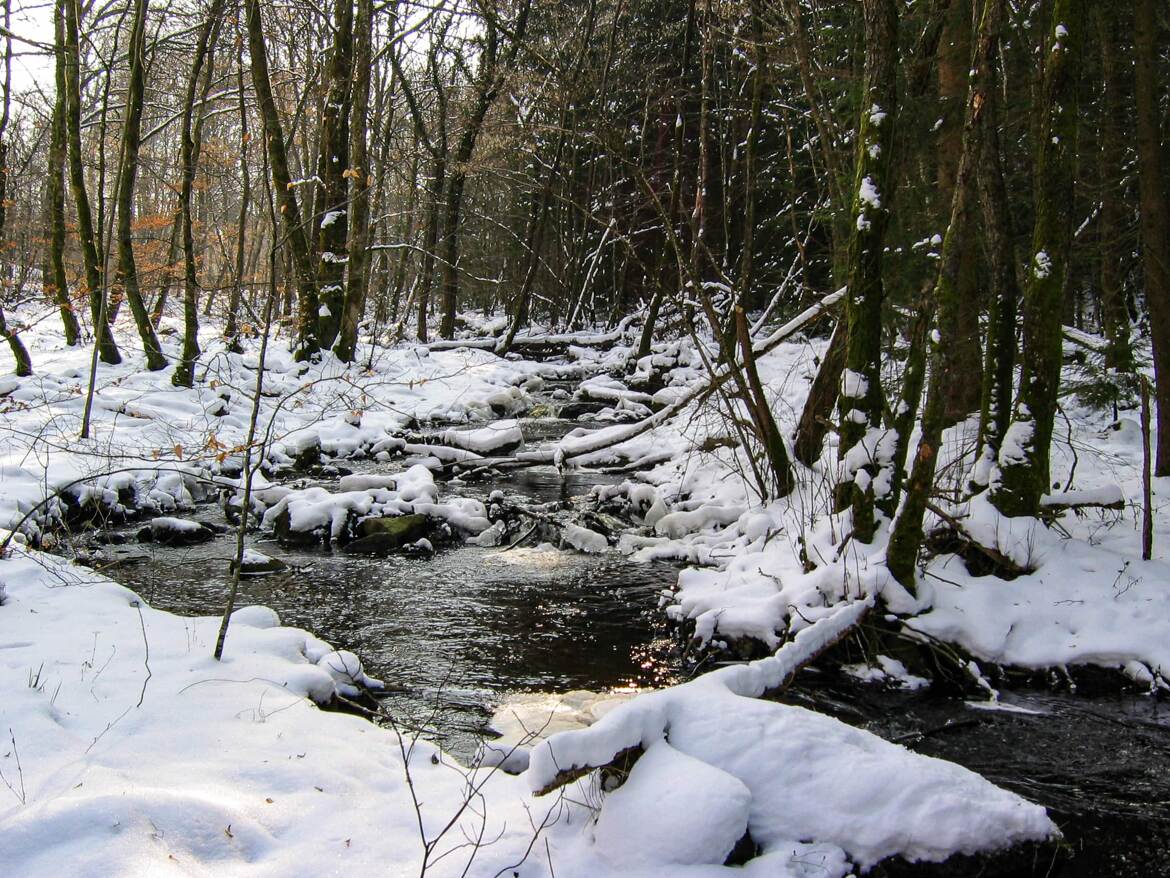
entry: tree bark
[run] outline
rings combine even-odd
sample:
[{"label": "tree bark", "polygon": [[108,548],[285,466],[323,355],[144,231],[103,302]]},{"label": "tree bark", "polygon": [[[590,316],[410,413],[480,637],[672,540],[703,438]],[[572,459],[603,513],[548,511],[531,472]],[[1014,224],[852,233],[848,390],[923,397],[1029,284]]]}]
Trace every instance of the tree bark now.
[{"label": "tree bark", "polygon": [[504,60],[499,57],[500,36],[494,10],[486,14],[486,6],[480,5],[484,12],[484,44],[477,77],[476,97],[463,125],[463,131],[452,159],[447,180],[442,243],[442,271],[440,336],[445,339],[453,338],[459,288],[458,266],[459,256],[459,233],[462,216],[462,204],[471,160],[486,117],[498,94],[508,67],[518,50],[526,29],[530,0],[523,0],[518,11],[508,55]]},{"label": "tree bark", "polygon": [[935,292],[938,330],[919,342],[928,347],[931,368],[917,453],[907,485],[905,501],[892,528],[887,554],[889,570],[901,584],[913,592],[917,559],[923,540],[923,519],[933,486],[942,433],[949,420],[947,409],[950,385],[963,382],[967,366],[946,355],[947,338],[953,338],[963,314],[962,297],[965,293],[960,277],[964,269],[963,251],[970,249],[967,240],[969,224],[965,221],[976,198],[975,165],[983,151],[978,142],[983,130],[980,118],[986,107],[988,90],[994,87],[993,65],[1006,0],[985,0],[981,13],[975,54],[971,64],[959,164],[952,192],[951,219],[944,240]]},{"label": "tree bark", "polygon": [[1042,495],[1050,488],[1050,451],[1062,365],[1062,313],[1072,245],[1071,210],[1075,176],[1077,113],[1077,69],[1083,62],[1081,55],[1086,21],[1081,0],[1054,0],[1044,51],[1045,62],[1042,106],[1038,110],[1043,119],[1036,163],[1036,213],[1023,307],[1023,351],[1020,393],[1009,428],[999,452],[999,478],[992,491],[992,501],[1004,515],[1037,515]]},{"label": "tree bark", "polygon": [[977,140],[981,150],[976,166],[983,246],[987,256],[991,292],[981,394],[980,423],[977,452],[978,463],[973,480],[976,487],[985,487],[991,467],[997,459],[1000,446],[1010,423],[1016,356],[1016,328],[1020,291],[1011,214],[999,136],[999,44],[993,43],[987,47],[992,54],[983,71],[989,83],[984,92],[984,108],[980,116],[980,135]]},{"label": "tree bark", "polygon": [[334,0],[334,40],[328,67],[329,88],[322,114],[317,170],[320,192],[317,202],[320,212],[317,247],[318,255],[317,279],[319,284],[320,304],[318,319],[318,336],[322,349],[331,348],[338,335],[346,296],[346,269],[348,261],[349,191],[349,172],[351,89],[354,43],[353,0]]},{"label": "tree bark", "polygon": [[372,33],[373,15],[372,0],[358,0],[354,28],[353,78],[351,96],[352,105],[350,127],[349,162],[354,182],[354,193],[350,210],[350,247],[348,267],[349,274],[336,351],[339,358],[345,362],[352,362],[356,352],[358,329],[366,302],[370,256],[368,249],[370,237],[370,191],[375,180],[367,158],[367,137],[370,91],[370,71],[372,60]]},{"label": "tree bark", "polygon": [[1159,476],[1170,475],[1170,207],[1167,202],[1166,170],[1164,166],[1166,151],[1160,128],[1157,59],[1159,39],[1154,0],[1136,0],[1134,35],[1135,57],[1136,132],[1139,173],[1141,245],[1146,303],[1150,321],[1155,377],[1157,453],[1154,473]]},{"label": "tree bark", "polygon": [[860,542],[870,542],[876,529],[875,504],[889,496],[891,459],[887,459],[882,423],[884,403],[881,381],[881,322],[884,293],[882,267],[885,238],[896,181],[891,171],[892,136],[897,109],[896,79],[898,14],[896,0],[863,0],[865,65],[860,114],[852,215],[854,228],[849,249],[848,294],[846,305],[847,340],[839,403],[840,456],[847,466],[846,479],[838,499],[852,507],[852,536]]},{"label": "tree bark", "polygon": [[248,213],[251,199],[251,178],[249,169],[248,148],[251,138],[248,126],[248,116],[243,77],[243,45],[238,43],[236,48],[237,62],[238,109],[240,128],[240,155],[241,193],[237,224],[234,282],[230,295],[224,330],[224,338],[230,351],[238,353],[242,351],[239,339],[239,313],[242,302],[246,261],[245,257]]},{"label": "tree bark", "polygon": [[42,271],[42,280],[46,294],[50,294],[58,306],[64,329],[66,344],[71,347],[80,343],[81,330],[70,295],[64,260],[66,232],[64,178],[66,159],[66,99],[64,87],[58,87],[55,94],[51,119],[45,194],[48,231],[48,244]]},{"label": "tree bark", "polygon": [[293,190],[283,130],[272,91],[265,45],[260,0],[245,0],[246,17],[253,84],[262,121],[273,186],[294,273],[298,300],[298,358],[305,359],[315,355],[320,349],[317,328],[319,305],[317,281],[312,262],[308,238],[302,222],[298,201]]},{"label": "tree bark", "polygon": [[94,224],[86,184],[81,152],[81,116],[79,33],[80,0],[56,0],[56,13],[58,36],[58,62],[57,83],[66,96],[66,126],[70,185],[76,206],[78,230],[96,345],[101,361],[113,365],[121,362],[121,356],[113,337],[107,314],[107,299]]},{"label": "tree bark", "polygon": [[1101,214],[1099,219],[1101,316],[1103,333],[1109,342],[1105,357],[1106,368],[1122,372],[1132,372],[1134,367],[1123,281],[1124,239],[1127,220],[1123,189],[1125,150],[1122,135],[1129,125],[1124,98],[1125,87],[1121,72],[1120,26],[1118,8],[1112,4],[1100,4],[1096,9],[1104,90],[1100,137]]},{"label": "tree bark", "polygon": [[[938,51],[938,78],[943,122],[938,145],[939,168],[938,187],[942,220],[952,223],[956,221],[951,212],[964,136],[964,107],[968,92],[971,65],[971,0],[951,0]],[[938,326],[944,336],[941,350],[949,373],[953,375],[975,375],[980,373],[982,364],[979,321],[981,299],[978,272],[978,247],[962,247],[959,256],[960,264],[954,276],[957,292],[958,309],[953,320]],[[976,381],[953,381],[944,388],[944,419],[950,425],[979,410],[981,387]],[[971,209],[975,203],[973,199],[963,198],[964,212],[958,219],[960,234],[969,236],[973,230]]]},{"label": "tree bark", "polygon": [[194,379],[194,366],[200,354],[198,339],[198,282],[191,199],[197,168],[203,116],[200,109],[198,121],[193,122],[198,84],[205,64],[210,65],[210,55],[218,30],[224,0],[213,0],[198,35],[195,55],[189,75],[181,125],[180,158],[181,172],[180,199],[181,231],[184,266],[184,333],[181,357],[172,376],[173,385],[191,387]]},{"label": "tree bark", "polygon": [[166,367],[167,361],[161,350],[151,319],[141,294],[133,245],[132,225],[134,196],[141,138],[141,125],[145,83],[145,35],[147,12],[147,0],[135,0],[128,51],[129,57],[129,70],[116,207],[117,213],[118,281],[129,304],[143,347],[147,369],[154,372]]}]

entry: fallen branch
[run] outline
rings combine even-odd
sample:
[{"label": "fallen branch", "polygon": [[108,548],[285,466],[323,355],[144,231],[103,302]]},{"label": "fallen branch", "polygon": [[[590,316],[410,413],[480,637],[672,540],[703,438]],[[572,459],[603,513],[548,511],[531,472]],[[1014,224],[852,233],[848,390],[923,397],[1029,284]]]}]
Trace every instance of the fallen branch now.
[{"label": "fallen branch", "polygon": [[1065,325],[1062,329],[1063,337],[1073,344],[1099,354],[1108,353],[1109,345],[1108,339]]},{"label": "fallen branch", "polygon": [[[639,436],[667,422],[695,401],[715,391],[733,376],[732,370],[725,365],[716,369],[707,381],[694,386],[678,400],[640,421],[601,429],[584,436],[567,437],[556,445],[549,448],[517,453],[513,458],[502,458],[484,462],[484,468],[498,467],[511,468],[552,464],[561,465],[571,460],[601,451]],[[834,307],[845,296],[845,288],[828,295],[780,327],[765,339],[752,347],[754,356],[761,357]]]},{"label": "fallen branch", "polygon": [[740,697],[759,698],[782,690],[798,672],[847,635],[858,625],[875,602],[872,595],[861,600],[842,604],[798,633],[772,656],[745,664],[724,667],[684,684],[638,697],[616,707],[596,723],[588,727],[551,736],[533,750],[527,776],[536,795],[543,795],[595,769],[607,767],[638,753],[657,739],[668,738],[672,724],[686,716],[688,708],[678,709],[686,699],[712,700],[718,697],[712,690],[715,686]]},{"label": "fallen branch", "polygon": [[[511,348],[536,348],[553,346],[603,348],[617,344],[625,335],[627,330],[639,315],[628,315],[611,331],[599,334],[587,333],[572,333],[524,336],[518,336],[512,341]],[[429,350],[440,351],[467,348],[486,350],[495,350],[500,341],[499,337],[493,335],[476,338],[464,339],[438,340],[425,345]]]},{"label": "fallen branch", "polygon": [[985,545],[976,540],[964,526],[960,520],[946,512],[932,502],[927,501],[926,508],[941,519],[948,525],[970,546],[988,558],[1005,572],[1018,576],[1027,574],[1033,571],[1020,565],[997,549]]}]

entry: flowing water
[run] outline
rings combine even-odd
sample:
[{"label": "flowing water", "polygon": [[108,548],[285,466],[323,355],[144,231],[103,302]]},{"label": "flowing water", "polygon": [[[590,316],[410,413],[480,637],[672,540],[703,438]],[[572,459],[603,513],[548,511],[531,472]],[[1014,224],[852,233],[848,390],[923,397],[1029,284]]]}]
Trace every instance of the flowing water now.
[{"label": "flowing water", "polygon": [[[667,685],[687,676],[657,604],[659,592],[673,584],[678,570],[664,564],[636,564],[615,555],[595,556],[521,547],[505,551],[465,546],[442,550],[430,558],[371,558],[317,550],[290,549],[260,540],[256,547],[293,565],[288,573],[242,581],[239,604],[260,603],[273,607],[285,623],[305,627],[336,646],[359,653],[369,673],[403,688],[384,703],[389,712],[458,755],[470,756],[496,703],[516,692],[618,689]],[[1170,875],[1170,707],[1151,698],[1127,695],[1085,697],[1051,693],[1004,695],[1005,708],[990,711],[955,698],[887,690],[846,681],[838,675],[805,672],[784,699],[817,709],[924,753],[956,761],[1048,808],[1069,843],[1057,866],[1042,862],[1016,874],[1137,877]],[[142,594],[156,607],[186,614],[217,614],[222,607],[235,538],[226,536],[197,547],[141,546],[146,559],[112,568],[108,574]],[[502,489],[514,503],[568,502],[605,477],[537,468],[452,490],[480,498]],[[542,437],[564,432],[565,423],[539,424]],[[197,516],[214,517],[214,507],[205,507]]]},{"label": "flowing water", "polygon": [[[371,557],[313,548],[299,549],[252,537],[248,544],[291,565],[287,573],[241,580],[237,606],[263,604],[276,610],[284,624],[306,628],[336,647],[358,653],[369,674],[403,690],[390,695],[384,706],[405,724],[421,729],[451,752],[464,757],[472,756],[495,705],[512,693],[624,689],[663,686],[678,681],[680,666],[667,625],[657,608],[659,594],[675,583],[677,568],[663,563],[637,564],[617,555],[583,555],[550,547],[482,548],[468,545],[439,550],[433,557]],[[150,543],[132,547],[139,560],[111,567],[104,572],[141,594],[153,607],[185,614],[220,614],[230,579],[227,565],[235,550],[234,533],[197,546],[175,547]],[[508,501],[522,505],[572,501],[606,478],[600,475],[560,474],[553,468],[532,468],[489,482],[473,483],[444,491],[484,499],[492,490],[503,490]],[[223,523],[222,513],[208,503],[192,513],[194,518]],[[392,472],[397,465],[357,464],[361,472]],[[546,433],[564,433],[567,425],[542,426]],[[137,527],[122,529],[131,536]]]}]

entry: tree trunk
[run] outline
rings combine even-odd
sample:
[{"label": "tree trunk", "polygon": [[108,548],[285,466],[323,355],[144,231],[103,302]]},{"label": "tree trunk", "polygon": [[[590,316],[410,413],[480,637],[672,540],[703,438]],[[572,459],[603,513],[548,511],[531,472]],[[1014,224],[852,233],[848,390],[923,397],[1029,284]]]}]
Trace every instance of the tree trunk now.
[{"label": "tree trunk", "polygon": [[442,271],[440,336],[445,339],[453,338],[459,290],[458,264],[459,258],[459,231],[462,218],[462,204],[471,160],[486,117],[503,83],[503,77],[523,38],[531,0],[522,0],[511,39],[511,49],[501,65],[499,54],[499,35],[494,12],[484,16],[484,39],[477,78],[476,96],[464,124],[462,135],[456,147],[448,175],[442,239]]},{"label": "tree trunk", "polygon": [[245,257],[248,213],[251,199],[251,181],[248,157],[248,148],[251,137],[248,126],[248,116],[243,77],[243,52],[242,43],[236,43],[238,104],[241,140],[240,145],[241,198],[237,221],[237,231],[234,282],[230,295],[224,330],[224,338],[230,351],[238,353],[243,351],[239,339],[239,311],[242,303],[246,262]]},{"label": "tree trunk", "polygon": [[985,487],[1010,422],[1016,354],[1016,324],[1020,292],[1010,206],[1006,187],[999,136],[999,86],[998,82],[999,46],[993,42],[987,49],[995,54],[989,59],[984,72],[990,83],[984,91],[984,108],[979,118],[980,134],[977,141],[982,149],[976,164],[983,246],[987,255],[991,293],[981,395],[980,423],[977,452],[978,463],[973,478],[976,487]]},{"label": "tree trunk", "polygon": [[124,291],[143,345],[147,370],[156,371],[166,367],[167,361],[161,350],[153,325],[141,294],[133,246],[132,226],[134,194],[139,158],[142,113],[145,85],[145,35],[147,12],[147,0],[135,0],[128,51],[129,55],[129,71],[116,208],[117,212],[118,283]]},{"label": "tree trunk", "polygon": [[[938,187],[942,221],[956,222],[951,212],[959,162],[963,147],[964,123],[963,107],[967,97],[971,64],[971,0],[950,0],[950,6],[940,40],[938,55],[938,78],[943,122],[938,145]],[[953,375],[977,375],[981,372],[982,356],[979,340],[980,291],[978,271],[978,247],[968,246],[960,249],[960,265],[955,275],[958,309],[954,319],[938,326],[943,335],[942,355],[946,361],[946,369]],[[976,381],[953,381],[944,388],[944,419],[950,425],[979,410],[981,387]],[[960,234],[970,236],[973,231],[971,208],[975,203],[973,199],[964,198],[964,213],[958,218]]]},{"label": "tree trunk", "polygon": [[1099,219],[1101,307],[1102,326],[1108,345],[1105,357],[1105,367],[1122,372],[1132,372],[1134,367],[1123,281],[1124,240],[1127,221],[1123,190],[1125,148],[1122,137],[1129,124],[1124,97],[1125,88],[1120,67],[1120,30],[1117,6],[1102,3],[1096,9],[1101,56],[1104,108],[1101,121],[1100,144],[1101,213]]},{"label": "tree trunk", "polygon": [[320,350],[317,328],[319,305],[317,282],[311,257],[309,243],[301,218],[298,202],[293,189],[283,131],[271,87],[259,0],[245,0],[249,50],[252,63],[252,77],[263,127],[276,201],[292,261],[298,299],[298,358],[303,359],[313,356]]},{"label": "tree trunk", "polygon": [[853,207],[853,232],[849,250],[848,295],[846,302],[847,339],[839,405],[840,455],[846,466],[846,480],[839,499],[853,508],[852,536],[862,542],[870,542],[876,529],[875,502],[884,502],[890,493],[890,457],[882,424],[884,400],[881,382],[881,322],[883,297],[882,258],[896,180],[890,172],[894,122],[897,110],[896,79],[898,11],[895,0],[864,0],[865,68],[860,113]]},{"label": "tree trunk", "polygon": [[318,335],[322,349],[331,348],[338,334],[346,297],[346,267],[348,262],[349,190],[349,128],[354,45],[353,0],[334,0],[334,40],[328,67],[329,88],[322,114],[317,171],[320,189],[319,206],[321,216],[318,234],[318,264],[317,273],[320,295]]},{"label": "tree trunk", "polygon": [[1023,355],[1020,393],[1009,428],[999,451],[999,480],[993,484],[992,500],[1004,515],[1037,515],[1042,495],[1049,489],[1050,448],[1057,403],[1062,361],[1062,316],[1072,243],[1071,210],[1075,171],[1075,143],[1077,124],[1077,70],[1083,62],[1081,56],[1086,20],[1080,0],[1054,0],[1044,53],[1045,60],[1043,102],[1038,112],[1043,118],[1036,165],[1036,213],[1023,308]]},{"label": "tree trunk", "polygon": [[1161,476],[1170,475],[1170,219],[1164,163],[1166,152],[1160,128],[1157,64],[1159,35],[1154,0],[1137,0],[1135,7],[1134,45],[1135,51],[1136,128],[1139,174],[1141,244],[1146,303],[1150,320],[1154,364],[1157,419],[1157,446],[1155,474]]},{"label": "tree trunk", "polygon": [[358,329],[366,304],[370,255],[368,248],[370,237],[370,191],[375,180],[367,158],[367,141],[372,55],[372,35],[373,17],[372,0],[357,0],[358,4],[354,28],[354,51],[349,154],[355,190],[350,211],[350,231],[349,274],[336,352],[343,362],[352,362],[356,352]]},{"label": "tree trunk", "polygon": [[80,343],[81,330],[70,296],[64,261],[66,233],[64,180],[66,157],[66,118],[65,91],[63,87],[57,87],[50,125],[50,140],[45,194],[48,231],[48,244],[42,272],[45,292],[51,294],[59,309],[64,329],[66,344],[71,347]]},{"label": "tree trunk", "polygon": [[971,63],[959,163],[952,193],[951,219],[944,240],[935,292],[938,331],[919,343],[928,347],[931,367],[917,453],[907,486],[905,501],[892,528],[887,554],[888,567],[897,580],[910,590],[914,591],[916,562],[923,540],[923,519],[933,486],[942,433],[948,422],[947,404],[950,384],[964,382],[967,366],[946,355],[946,338],[953,338],[963,314],[961,296],[965,294],[960,278],[964,267],[963,252],[969,249],[967,218],[976,197],[975,165],[983,151],[978,142],[983,130],[980,117],[987,109],[987,94],[994,86],[993,64],[1006,0],[985,0],[980,18],[975,55]]},{"label": "tree trunk", "polygon": [[[4,71],[2,112],[0,112],[0,254],[6,252],[3,246],[7,215],[8,179],[8,155],[9,149],[6,135],[10,116],[11,92],[12,39],[10,32],[11,10],[11,0],[3,0],[4,16]],[[2,307],[0,307],[0,335],[8,341],[15,363],[15,373],[19,376],[26,376],[32,374],[32,369],[30,357],[17,332],[8,326]]]},{"label": "tree trunk", "polygon": [[[209,57],[217,34],[224,0],[213,0],[198,35],[195,55],[189,75],[181,123],[180,162],[181,167],[180,206],[184,267],[184,334],[181,358],[174,371],[171,381],[177,386],[191,387],[194,379],[194,365],[200,354],[198,339],[198,284],[191,201],[197,167],[203,115],[201,109],[198,121],[193,122],[198,84],[205,63],[211,66]],[[209,75],[204,87],[204,96],[210,81]]]},{"label": "tree trunk", "polygon": [[837,403],[841,376],[844,368],[848,333],[846,321],[843,317],[836,324],[829,340],[828,346],[815,374],[798,423],[794,438],[794,456],[806,466],[812,466],[821,455],[825,437],[830,429],[829,419]]},{"label": "tree trunk", "polygon": [[102,269],[87,189],[81,151],[81,116],[79,33],[80,0],[57,0],[56,10],[58,45],[58,61],[57,84],[66,96],[66,124],[70,185],[76,206],[78,231],[96,344],[101,361],[113,365],[122,361],[108,321]]}]

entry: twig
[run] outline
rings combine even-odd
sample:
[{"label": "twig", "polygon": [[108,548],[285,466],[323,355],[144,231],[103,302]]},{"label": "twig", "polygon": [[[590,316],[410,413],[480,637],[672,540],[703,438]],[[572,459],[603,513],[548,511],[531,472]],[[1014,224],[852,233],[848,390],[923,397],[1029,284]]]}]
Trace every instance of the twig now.
[{"label": "twig", "polygon": [[144,663],[146,670],[146,676],[143,682],[142,689],[136,707],[141,707],[144,699],[147,686],[152,676],[152,671],[149,664],[150,652],[140,601],[135,600],[131,603],[138,611],[145,650]]},{"label": "twig", "polygon": [[536,531],[541,522],[537,521],[530,529],[505,548],[500,551],[500,553],[506,552],[512,550]]},{"label": "twig", "polygon": [[26,803],[27,797],[23,777],[23,772],[13,730],[10,726],[9,731],[13,752],[16,762],[18,776],[19,792],[0,771],[0,778],[8,788],[18,799],[22,805]]}]

